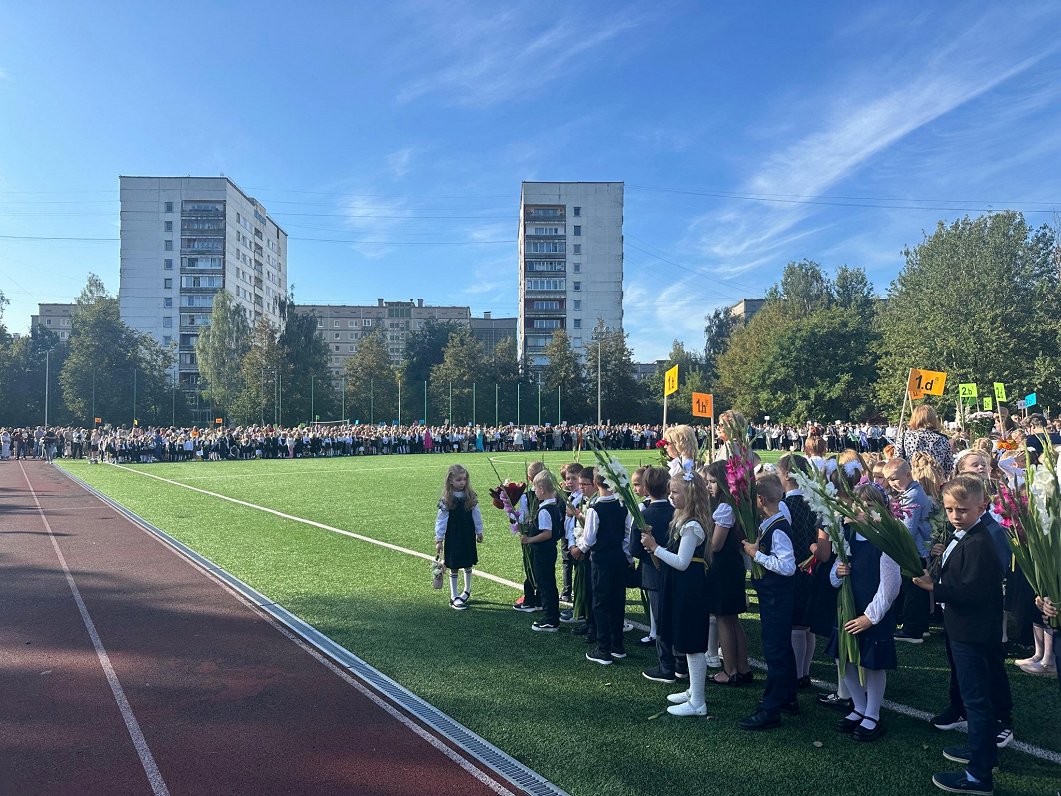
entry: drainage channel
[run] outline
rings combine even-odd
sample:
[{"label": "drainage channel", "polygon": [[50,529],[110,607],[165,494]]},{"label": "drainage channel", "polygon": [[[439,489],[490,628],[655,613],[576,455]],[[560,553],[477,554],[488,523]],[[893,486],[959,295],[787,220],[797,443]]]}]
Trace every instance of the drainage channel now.
[{"label": "drainage channel", "polygon": [[333,660],[349,673],[493,771],[532,796],[569,796],[564,791],[363,660],[309,624],[194,550],[64,469],[58,468],[64,475],[135,524],[152,534],[219,580],[297,635],[301,639]]}]

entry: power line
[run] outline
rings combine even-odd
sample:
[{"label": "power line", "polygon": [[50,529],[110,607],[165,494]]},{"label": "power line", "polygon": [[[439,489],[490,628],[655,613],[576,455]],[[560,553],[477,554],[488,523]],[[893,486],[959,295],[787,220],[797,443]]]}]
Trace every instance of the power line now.
[{"label": "power line", "polygon": [[[339,243],[359,245],[381,245],[385,246],[422,245],[426,246],[437,245],[443,246],[456,245],[476,245],[515,244],[517,240],[449,241],[383,241],[289,237],[288,241]],[[47,241],[94,242],[119,242],[121,238],[64,237],[0,235],[0,240]]]}]

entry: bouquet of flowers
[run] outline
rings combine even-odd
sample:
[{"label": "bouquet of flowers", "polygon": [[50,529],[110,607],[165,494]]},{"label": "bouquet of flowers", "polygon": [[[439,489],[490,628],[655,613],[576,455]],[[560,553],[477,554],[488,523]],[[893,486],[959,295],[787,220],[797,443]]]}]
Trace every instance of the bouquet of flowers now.
[{"label": "bouquet of flowers", "polygon": [[[609,489],[614,491],[631,516],[639,532],[651,531],[650,527],[646,524],[640,509],[641,499],[634,493],[627,470],[592,436],[588,436],[590,447],[598,463],[598,469]],[[653,559],[658,570],[660,565],[658,560]]]},{"label": "bouquet of flowers", "polygon": [[[844,564],[849,564],[849,548],[843,536],[842,522],[834,507],[838,502],[835,486],[816,468],[812,468],[812,475],[807,475],[794,468],[790,474],[802,491],[803,499],[823,524],[823,528],[827,533],[837,558]],[[837,602],[838,656],[841,672],[849,661],[858,668],[860,681],[864,682],[864,672],[860,663],[860,653],[857,639],[846,630],[847,623],[855,618],[855,604],[850,576],[842,579]]]},{"label": "bouquet of flowers", "polygon": [[[729,412],[721,423],[728,453],[725,464],[727,485],[734,498],[736,511],[747,540],[754,545],[759,541],[759,521],[754,469],[748,444],[748,430],[746,420]],[[751,567],[751,578],[758,579],[762,578],[762,567],[753,561]]]},{"label": "bouquet of flowers", "polygon": [[882,512],[878,507],[869,505],[852,494],[850,503],[841,514],[850,520],[859,533],[899,564],[902,574],[908,577],[920,577],[925,573],[920,555],[913,537],[902,520],[904,510],[897,501],[891,501],[889,509]]},{"label": "bouquet of flowers", "polygon": [[[936,503],[929,517],[933,542],[933,546],[938,544],[946,548],[953,539],[953,530],[946,518],[942,505]],[[943,554],[931,558],[928,570],[933,579],[937,578],[942,565]]]},{"label": "bouquet of flowers", "polygon": [[996,416],[993,412],[983,411],[978,411],[965,415],[965,428],[968,433],[970,443],[978,438],[989,436],[995,424]]},{"label": "bouquet of flowers", "polygon": [[[527,517],[522,515],[518,508],[521,499],[524,495],[528,495],[528,507],[533,496],[533,491],[529,491],[525,482],[513,482],[509,480],[502,480],[491,460],[487,459],[499,481],[499,486],[489,490],[493,504],[505,512],[511,531],[514,536],[525,534],[529,528],[528,518],[536,516],[536,512],[528,511]],[[528,545],[521,544],[521,551],[526,579],[534,585],[533,569],[530,557],[531,553]]]},{"label": "bouquet of flowers", "polygon": [[441,560],[436,556],[435,560],[432,562],[431,569],[432,578],[433,580],[432,585],[434,589],[443,589],[443,577],[445,569]]},{"label": "bouquet of flowers", "polygon": [[[1043,438],[1044,449],[1041,465],[1032,465],[1028,458],[1025,480],[1028,496],[1023,499],[1017,497],[1008,489],[1000,485],[1000,500],[1011,513],[1012,521],[1007,528],[1011,548],[1015,558],[1036,594],[1051,601],[1055,605],[1061,603],[1061,486],[1057,467],[1058,453],[1048,438]],[[1054,617],[1049,620],[1050,627],[1061,628],[1061,617]]]}]

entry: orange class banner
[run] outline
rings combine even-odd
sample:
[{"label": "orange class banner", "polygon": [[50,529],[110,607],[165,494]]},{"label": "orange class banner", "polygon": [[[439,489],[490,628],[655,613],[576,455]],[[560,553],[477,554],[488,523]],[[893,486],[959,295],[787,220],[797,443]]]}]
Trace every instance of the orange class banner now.
[{"label": "orange class banner", "polygon": [[713,394],[705,393],[698,393],[694,392],[692,395],[692,414],[696,417],[714,417],[713,406]]},{"label": "orange class banner", "polygon": [[939,396],[943,395],[947,374],[943,372],[912,368],[909,375],[907,388],[910,398],[915,400],[922,398],[926,395],[934,395]]}]

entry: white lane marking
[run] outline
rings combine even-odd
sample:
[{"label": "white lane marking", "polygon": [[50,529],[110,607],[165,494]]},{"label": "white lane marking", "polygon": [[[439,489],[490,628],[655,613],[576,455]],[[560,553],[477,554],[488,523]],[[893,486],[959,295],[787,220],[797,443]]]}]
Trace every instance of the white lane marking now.
[{"label": "white lane marking", "polygon": [[[394,551],[413,556],[429,561],[434,561],[435,556],[399,546],[376,539],[322,523],[288,514],[280,511],[206,490],[177,481],[120,465],[111,465],[114,467],[226,501],[273,515],[289,521],[296,522],[380,546]],[[475,575],[505,586],[522,589],[523,585],[476,569]]]},{"label": "white lane marking", "polygon": [[47,517],[22,463],[19,462],[22,473],[66,578],[67,582],[93,645],[107,680],[152,789],[155,796],[168,796],[169,792],[123,689],[114,670],[97,630],[65,559],[59,547]]},{"label": "white lane marking", "polygon": [[[134,470],[122,465],[113,466],[207,495],[271,514],[292,521],[309,525],[430,561],[434,560],[433,556],[314,521],[287,514],[265,507],[205,490],[138,470]],[[1029,755],[1056,763],[1061,764],[1061,754],[1026,742],[1014,741],[1012,747]],[[884,700],[881,705],[895,712],[918,719],[929,720],[932,715],[918,709],[888,700]],[[523,585],[476,569],[475,575],[522,591]],[[631,622],[635,629],[649,632],[649,626],[636,622]],[[765,663],[754,659],[749,660],[757,668],[765,670]],[[819,687],[833,689],[832,685],[823,681],[814,681]]]}]

